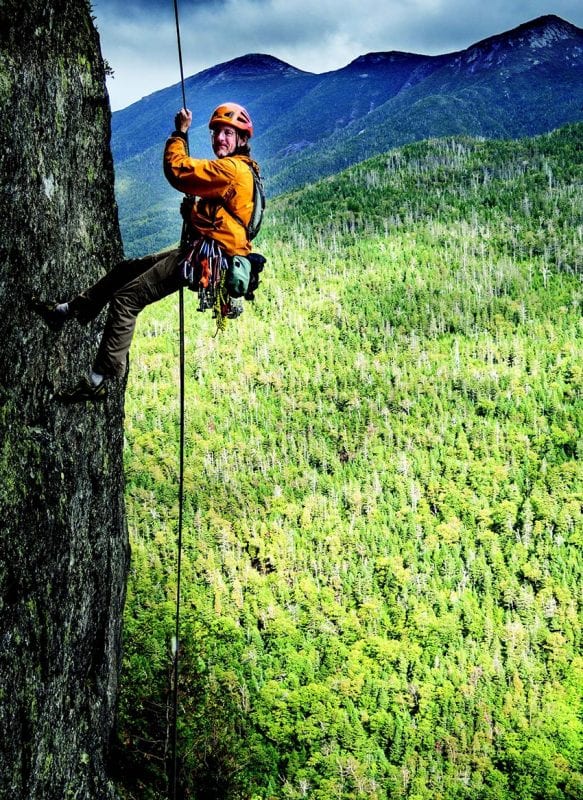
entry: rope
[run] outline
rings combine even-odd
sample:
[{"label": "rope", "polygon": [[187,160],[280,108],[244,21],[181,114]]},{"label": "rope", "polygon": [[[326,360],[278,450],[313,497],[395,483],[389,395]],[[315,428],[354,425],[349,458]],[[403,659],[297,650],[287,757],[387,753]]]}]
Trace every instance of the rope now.
[{"label": "rope", "polygon": [[[180,653],[180,615],[182,548],[184,491],[184,451],[185,429],[185,378],[184,315],[184,292],[182,286],[179,290],[179,390],[180,394],[179,411],[179,473],[178,506],[177,559],[177,582],[176,597],[175,630],[173,645],[173,687],[172,710],[172,766],[171,779],[169,783],[169,800],[176,800],[178,784],[177,777],[178,770],[177,741],[179,661]],[[175,16],[178,53],[180,69],[183,108],[186,109],[186,100],[178,8],[178,0],[173,0]],[[183,222],[181,245],[185,244],[186,226]],[[186,142],[186,148],[188,153],[188,136]]]},{"label": "rope", "polygon": [[177,44],[179,61],[181,81],[183,108],[186,109],[186,101],[185,90],[184,75],[182,53],[180,31],[178,8],[178,4],[177,0],[174,0],[174,7],[176,28]]},{"label": "rope", "polygon": [[171,796],[172,800],[177,800],[177,736],[178,702],[179,661],[180,649],[180,617],[181,583],[182,544],[183,522],[184,478],[184,446],[185,414],[185,359],[184,336],[184,296],[182,287],[179,292],[179,312],[180,364],[179,368],[180,398],[179,451],[178,529],[177,542],[177,578],[175,628],[173,647],[174,666],[173,671],[173,702],[172,725],[172,753]]}]

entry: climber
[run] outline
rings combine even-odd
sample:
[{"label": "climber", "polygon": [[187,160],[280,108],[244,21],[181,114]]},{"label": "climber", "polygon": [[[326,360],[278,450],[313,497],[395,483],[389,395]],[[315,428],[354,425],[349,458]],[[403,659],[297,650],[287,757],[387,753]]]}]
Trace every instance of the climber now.
[{"label": "climber", "polygon": [[[95,319],[109,301],[106,324],[90,375],[57,396],[64,402],[95,401],[106,398],[108,379],[125,375],[127,358],[138,314],[145,306],[158,300],[194,281],[200,297],[213,288],[235,259],[248,256],[251,251],[249,225],[254,212],[254,171],[258,176],[258,166],[250,157],[249,140],[253,133],[252,121],[244,107],[230,102],[219,105],[212,114],[209,123],[213,153],[217,158],[211,160],[190,158],[187,153],[187,132],[192,122],[192,113],[183,107],[175,116],[175,130],[166,142],[163,163],[165,176],[174,188],[190,196],[183,201],[182,210],[188,230],[181,247],[166,252],[121,262],[95,284],[67,303],[44,302],[32,297],[30,305],[54,331],[60,330],[67,320],[75,319],[83,325]],[[222,313],[234,316],[241,311],[236,307],[231,315],[228,304],[222,307]]]}]

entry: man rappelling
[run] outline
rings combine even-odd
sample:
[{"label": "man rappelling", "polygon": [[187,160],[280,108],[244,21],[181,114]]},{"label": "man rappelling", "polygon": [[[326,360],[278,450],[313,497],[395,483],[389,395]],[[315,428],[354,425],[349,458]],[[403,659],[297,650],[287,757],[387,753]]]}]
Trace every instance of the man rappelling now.
[{"label": "man rappelling", "polygon": [[192,113],[183,107],[175,117],[175,130],[166,142],[163,161],[165,176],[173,187],[187,195],[182,205],[185,227],[180,247],[167,252],[121,262],[95,284],[68,302],[49,303],[33,298],[31,304],[53,330],[60,330],[69,319],[87,325],[109,303],[106,324],[90,375],[59,395],[64,402],[97,401],[106,398],[108,379],[123,376],[138,314],[146,306],[186,286],[198,291],[201,310],[212,308],[220,323],[226,317],[234,317],[241,313],[243,296],[252,299],[264,261],[262,257],[251,253],[251,240],[259,228],[264,201],[258,166],[250,157],[249,140],[253,134],[252,120],[244,107],[230,102],[219,105],[211,115],[209,126],[215,159],[199,159],[188,156],[187,132],[192,122]]}]

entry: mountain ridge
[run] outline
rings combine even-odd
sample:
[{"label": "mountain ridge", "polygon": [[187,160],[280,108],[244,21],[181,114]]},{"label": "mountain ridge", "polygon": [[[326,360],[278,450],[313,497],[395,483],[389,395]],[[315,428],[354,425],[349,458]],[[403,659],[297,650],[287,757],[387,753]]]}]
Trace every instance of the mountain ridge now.
[{"label": "mountain ridge", "polygon": [[250,53],[226,62],[221,63],[190,77],[187,81],[196,78],[203,78],[209,80],[220,80],[231,74],[236,78],[240,78],[259,73],[265,77],[269,72],[287,77],[298,75],[314,75],[314,73],[302,70],[270,54],[258,53]]},{"label": "mountain ridge", "polygon": [[549,30],[555,26],[570,33],[577,32],[581,32],[582,29],[555,14],[547,14],[534,18],[523,23],[508,31],[493,35],[480,40],[466,49],[471,49],[504,40],[510,41],[514,37],[516,37],[536,31],[542,28]]}]

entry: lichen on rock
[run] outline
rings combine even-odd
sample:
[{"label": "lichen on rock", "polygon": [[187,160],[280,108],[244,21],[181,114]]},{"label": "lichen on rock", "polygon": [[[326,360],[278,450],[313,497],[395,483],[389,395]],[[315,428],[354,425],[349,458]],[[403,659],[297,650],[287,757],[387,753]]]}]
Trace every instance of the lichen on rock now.
[{"label": "lichen on rock", "polygon": [[109,147],[110,113],[98,36],[86,0],[30,1],[25,4],[4,0],[0,8],[0,497],[1,528],[0,539],[0,797],[27,800],[59,799],[102,800],[116,797],[107,775],[108,745],[114,721],[120,658],[121,623],[129,555],[123,496],[123,386],[116,387],[103,405],[66,407],[55,400],[56,391],[90,365],[101,322],[83,328],[70,323],[57,335],[28,311],[27,296],[35,293],[54,300],[66,299],[96,279],[122,255],[113,187],[113,166]]}]

